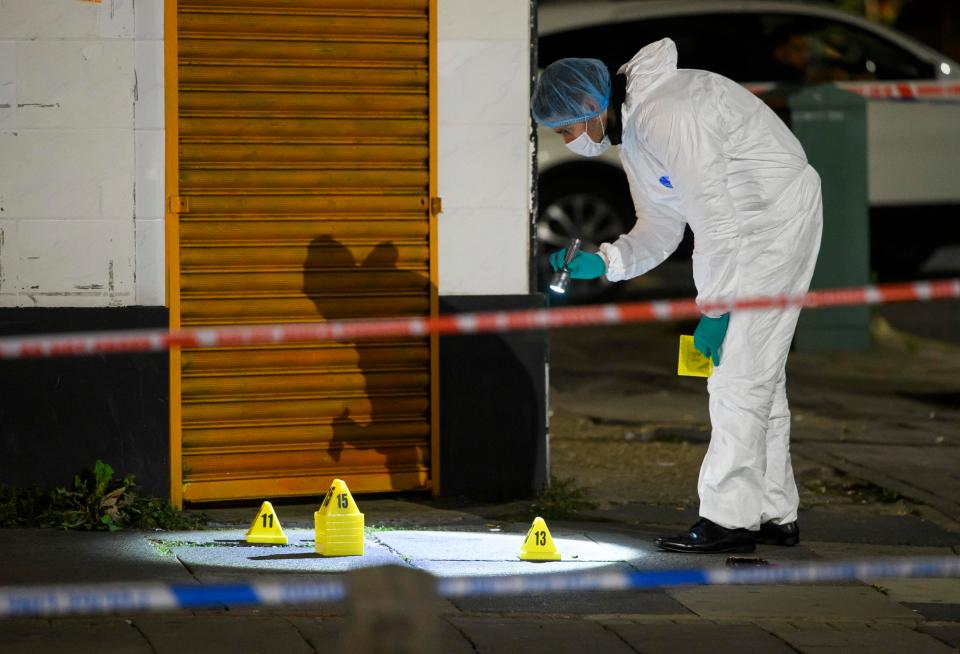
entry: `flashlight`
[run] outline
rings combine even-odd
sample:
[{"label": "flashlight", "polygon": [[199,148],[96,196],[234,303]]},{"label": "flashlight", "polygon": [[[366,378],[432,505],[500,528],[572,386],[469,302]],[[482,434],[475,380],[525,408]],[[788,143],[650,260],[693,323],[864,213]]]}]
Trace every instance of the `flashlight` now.
[{"label": "flashlight", "polygon": [[550,289],[559,294],[564,294],[570,279],[570,272],[567,267],[579,251],[581,244],[581,240],[576,237],[566,251],[562,268],[555,272],[550,284]]}]

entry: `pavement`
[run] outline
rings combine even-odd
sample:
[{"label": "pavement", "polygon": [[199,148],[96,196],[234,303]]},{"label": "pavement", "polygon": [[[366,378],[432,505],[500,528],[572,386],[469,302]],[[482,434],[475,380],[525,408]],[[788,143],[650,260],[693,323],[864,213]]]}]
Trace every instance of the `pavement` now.
[{"label": "pavement", "polygon": [[[676,337],[687,325],[560,331],[551,340],[552,457],[595,504],[548,523],[563,560],[549,563],[525,563],[516,556],[537,506],[527,501],[497,503],[418,496],[355,496],[366,517],[364,556],[324,558],[313,551],[312,503],[273,502],[290,542],[284,546],[250,546],[242,538],[258,509],[255,504],[205,510],[212,522],[199,531],[90,533],[29,529],[0,530],[0,585],[151,581],[197,585],[265,578],[312,579],[324,574],[345,574],[352,590],[347,603],[265,608],[231,606],[183,612],[47,619],[27,618],[0,620],[0,652],[142,652],[146,653],[439,651],[457,652],[737,652],[960,652],[960,579],[857,580],[811,585],[703,586],[637,591],[572,592],[447,600],[430,597],[428,576],[539,574],[558,571],[651,570],[725,566],[727,555],[682,555],[658,551],[651,542],[656,535],[683,529],[696,519],[696,506],[686,498],[696,478],[674,455],[696,460],[707,436],[703,381],[675,377]],[[865,353],[793,353],[787,382],[794,413],[794,456],[797,469],[828,470],[860,489],[801,506],[801,544],[791,548],[760,546],[755,556],[769,564],[912,556],[960,556],[960,347],[904,335],[888,322],[875,327],[878,345]],[[679,471],[676,489],[651,499],[654,470]]]},{"label": "pavement", "polygon": [[[397,620],[426,621],[435,634],[433,648],[396,651],[477,652],[663,652],[951,652],[960,647],[960,579],[913,579],[792,586],[709,586],[637,591],[540,594],[430,601],[427,593],[389,602],[390,620],[377,613],[376,630],[397,629]],[[637,526],[637,521],[665,521],[650,507],[621,507],[605,521],[553,520],[549,526],[563,560],[531,564],[517,559],[528,523],[493,520],[477,513],[441,508],[417,499],[359,498],[368,526],[363,557],[324,558],[313,552],[312,505],[275,505],[290,542],[284,546],[247,545],[242,538],[255,508],[218,509],[208,529],[186,532],[71,532],[29,529],[0,530],[0,555],[3,584],[80,583],[147,581],[180,584],[230,583],[257,578],[305,579],[322,574],[348,574],[384,564],[437,576],[525,574],[594,570],[646,570],[724,566],[726,555],[687,556],[658,551],[651,543],[658,530]],[[359,607],[345,604],[257,608],[228,606],[177,613],[46,619],[20,618],[0,621],[0,652],[59,652],[264,652],[387,651],[341,639],[371,606],[383,613],[383,581],[359,593]],[[909,515],[903,522],[886,522],[868,544],[841,539],[847,526],[840,516],[819,516],[804,525],[809,536],[796,548],[761,547],[755,555],[773,565],[802,561],[960,554],[960,536],[924,522],[923,546],[914,545],[920,519]]]}]

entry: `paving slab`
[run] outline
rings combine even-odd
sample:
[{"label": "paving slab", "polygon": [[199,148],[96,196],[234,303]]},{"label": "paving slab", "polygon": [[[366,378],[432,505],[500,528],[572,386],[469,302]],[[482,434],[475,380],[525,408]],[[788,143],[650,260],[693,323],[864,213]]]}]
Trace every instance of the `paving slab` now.
[{"label": "paving slab", "polygon": [[635,569],[626,563],[602,563],[582,561],[536,562],[514,561],[447,561],[413,560],[411,565],[439,577],[468,576],[486,576],[531,575],[555,573],[599,572],[631,572]]},{"label": "paving slab", "polygon": [[902,654],[906,652],[913,654],[943,654],[956,651],[930,635],[903,625],[877,623],[869,624],[847,623],[814,623],[794,621],[778,623],[762,623],[762,627],[801,652],[823,654]]},{"label": "paving slab", "polygon": [[953,520],[960,520],[960,447],[952,446],[915,447],[893,444],[873,445],[820,443],[815,446],[798,447],[797,452],[807,457],[818,450],[830,457],[836,467],[849,471],[883,487],[891,489],[935,507]]},{"label": "paving slab", "polygon": [[732,557],[738,557],[757,558],[766,561],[768,565],[790,564],[802,562],[808,562],[818,557],[811,556],[810,552],[801,546],[788,548],[768,546],[759,546],[754,553],[732,555],[728,553],[702,554],[677,553],[665,552],[655,550],[643,558],[634,559],[630,563],[635,568],[642,571],[647,570],[666,569],[673,570],[726,568],[728,560]]},{"label": "paving slab", "polygon": [[[290,623],[294,625],[302,636],[312,647],[317,652],[337,652],[341,644],[340,635],[344,625],[344,619],[328,618],[321,619],[305,618],[290,618]],[[475,652],[468,640],[456,627],[441,619],[438,623],[438,635],[440,643],[439,651],[445,654],[471,654]],[[350,651],[349,644],[344,644],[346,651]]]},{"label": "paving slab", "polygon": [[[928,401],[933,394],[909,383],[900,389],[886,385],[882,377],[890,372],[864,371],[858,379],[848,377],[837,383],[837,379],[821,380],[818,385],[808,372],[792,375],[787,374],[796,390],[791,392],[790,403],[800,420],[796,420],[798,440],[805,440],[812,435],[808,430],[812,426],[832,428],[834,438],[824,442],[887,442],[912,445],[956,444],[956,428],[960,413],[951,407],[933,404]],[[947,435],[951,440],[926,437],[938,432]],[[945,374],[945,380],[956,373],[952,371]],[[896,440],[888,440],[892,435]]]},{"label": "paving slab", "polygon": [[506,614],[527,613],[576,615],[580,616],[637,614],[654,615],[692,615],[687,609],[663,591],[655,590],[641,591],[561,593],[527,594],[496,597],[478,597],[454,599],[452,603],[465,612],[494,612]]},{"label": "paving slab", "polygon": [[359,495],[360,509],[364,514],[366,526],[384,526],[401,528],[415,526],[419,528],[442,527],[446,529],[465,528],[474,528],[485,523],[484,519],[477,515],[452,509],[434,506],[421,502],[385,498],[369,499]]},{"label": "paving slab", "polygon": [[[955,425],[932,422],[926,417],[908,417],[895,414],[868,416],[829,417],[816,415],[817,409],[823,405],[815,399],[797,407],[791,395],[791,409],[795,411],[790,444],[831,444],[842,443],[870,445],[892,443],[917,447],[934,446],[960,446],[960,438],[957,434]],[[852,399],[848,406],[857,406],[862,410],[866,408],[862,400]],[[879,418],[890,422],[886,424],[875,422],[869,418]]]},{"label": "paving slab", "polygon": [[630,565],[636,570],[641,571],[716,568],[724,566],[729,554],[687,554],[667,552],[653,546],[648,552],[629,561]]},{"label": "paving slab", "polygon": [[[679,418],[692,425],[709,425],[707,394],[702,385],[698,392],[690,392],[683,388],[650,390],[646,392],[631,393],[630,401],[624,401],[624,387],[622,379],[608,374],[596,374],[588,382],[577,384],[578,388],[557,389],[559,379],[551,379],[551,405],[561,407],[566,411],[584,415],[610,422],[628,424],[677,423]],[[659,373],[664,385],[675,381],[664,374],[662,370],[655,369],[654,374]],[[641,370],[642,366],[638,364],[630,364],[630,370],[634,372]],[[611,372],[609,363],[604,371]],[[685,380],[675,380],[682,384]],[[674,371],[676,369],[674,352]]]},{"label": "paving slab", "polygon": [[604,623],[608,628],[616,633],[635,650],[647,654],[793,654],[797,651],[779,639],[757,626],[749,624],[738,625],[718,624],[708,622],[673,624],[645,624],[618,622]]},{"label": "paving slab", "polygon": [[[264,618],[279,618],[288,619],[301,617],[322,619],[331,618],[341,618],[347,614],[348,610],[345,602],[326,602],[320,603],[291,604],[272,606],[232,606],[215,609],[199,609],[193,612],[196,614],[240,616],[250,616]],[[242,582],[250,579],[249,577],[232,579],[224,578],[223,583]]]},{"label": "paving slab", "polygon": [[[403,556],[416,561],[516,561],[527,532],[501,532],[397,531],[384,531],[373,534],[377,540]],[[603,542],[596,542],[583,534],[551,529],[553,540],[564,560],[587,562],[610,562],[627,561],[638,554],[637,548]]]},{"label": "paving slab", "polygon": [[343,618],[327,617],[323,618],[303,616],[305,617],[291,617],[287,620],[298,632],[303,639],[310,645],[315,652],[336,652],[339,645],[339,638],[344,622]]},{"label": "paving slab", "polygon": [[601,652],[605,654],[632,654],[634,650],[629,647],[614,633],[595,622],[578,620],[492,618],[468,616],[448,618],[468,639],[479,654],[494,652],[498,654],[530,654],[534,652],[548,652],[552,654],[582,654],[586,652]]},{"label": "paving slab", "polygon": [[929,635],[953,648],[960,650],[960,624],[922,624],[918,626],[918,630]]},{"label": "paving slab", "polygon": [[[355,497],[364,516],[366,526],[410,527],[414,526],[427,527],[434,526],[455,527],[459,525],[475,526],[483,523],[483,519],[473,514],[432,506],[428,504],[400,499],[382,498],[373,499],[360,495]],[[292,527],[312,530],[314,525],[313,513],[317,510],[324,497],[320,496],[313,503],[273,501],[272,505],[284,528]],[[202,509],[210,521],[210,526],[242,526],[245,530],[257,514],[256,507],[219,507],[210,509]]]},{"label": "paving slab", "polygon": [[647,529],[639,529],[613,524],[604,524],[588,523],[582,527],[582,534],[590,540],[608,546],[614,546],[624,549],[629,557],[624,560],[638,563],[649,559],[671,554],[660,549],[654,545],[655,538],[663,533]]},{"label": "paving slab", "polygon": [[670,589],[668,593],[693,612],[703,617],[715,619],[808,619],[831,620],[900,620],[915,621],[919,619],[916,614],[870,587],[826,585],[806,586],[770,585],[766,586],[714,586]]},{"label": "paving slab", "polygon": [[171,552],[199,579],[211,574],[218,574],[242,572],[247,575],[266,573],[337,573],[358,568],[385,565],[405,565],[404,561],[396,554],[373,540],[366,539],[363,556],[324,557],[316,553],[312,546],[268,546],[237,544],[204,546],[188,545],[177,545],[170,548]]},{"label": "paving slab", "polygon": [[913,515],[879,515],[873,510],[865,507],[865,511],[859,513],[847,507],[842,511],[800,511],[801,542],[807,544],[814,542],[833,542],[853,544],[908,546],[951,546],[960,543],[960,534],[948,531],[937,524]]},{"label": "paving slab", "polygon": [[[153,544],[160,549],[165,545],[171,546],[188,544],[193,545],[219,545],[225,547],[253,547],[257,544],[248,544],[245,540],[246,528],[210,528],[200,530],[161,532],[147,533],[145,537]],[[296,546],[309,547],[313,546],[315,534],[313,529],[284,526],[283,530],[288,539],[287,546],[292,547]],[[283,547],[281,546],[260,545],[266,547]]]},{"label": "paving slab", "polygon": [[890,545],[870,543],[852,543],[805,541],[804,545],[811,551],[822,558],[833,560],[856,559],[875,559],[913,557],[946,557],[956,554],[950,546],[924,546]]},{"label": "paving slab", "polygon": [[643,529],[645,536],[651,541],[666,530],[675,533],[690,526],[699,519],[699,513],[696,506],[685,506],[681,507],[660,505],[643,502],[620,502],[603,508],[584,510],[577,513],[578,517],[621,523]]},{"label": "paving slab", "polygon": [[878,588],[893,600],[904,603],[952,604],[960,605],[960,578],[936,578],[928,579],[919,578],[915,579],[886,579],[873,581],[873,585]]},{"label": "paving slab", "polygon": [[[349,617],[350,609],[347,602],[327,602],[318,604],[283,605],[263,607],[230,607],[228,612],[232,615],[246,613],[257,616],[265,617],[304,618],[342,618]],[[437,598],[434,603],[432,611],[435,616],[442,617],[449,615],[459,614],[460,610],[451,601],[444,598]]]},{"label": "paving slab", "polygon": [[145,539],[146,532],[127,531],[115,532],[70,532],[52,529],[0,529],[0,558],[4,563],[0,568],[0,585],[132,581],[159,581],[173,583],[192,583],[191,577],[173,557],[163,558]]},{"label": "paving slab", "polygon": [[928,621],[947,621],[960,623],[960,604],[954,603],[943,603],[939,602],[931,603],[915,603],[912,602],[903,604]]},{"label": "paving slab", "polygon": [[284,619],[255,618],[250,616],[235,617],[220,615],[196,615],[192,616],[148,616],[135,618],[135,623],[152,645],[154,654],[234,654],[238,652],[253,653],[316,654],[309,644],[300,634],[295,625]]},{"label": "paving slab", "polygon": [[[956,343],[960,343],[960,331],[955,327],[960,317],[960,301],[939,301],[920,305],[913,303],[897,303],[882,305],[875,307],[877,314],[888,320],[894,328],[923,338]],[[942,261],[948,271],[955,272],[960,252],[956,246],[945,246],[934,251],[930,260],[924,264],[924,270],[928,271]]]},{"label": "paving slab", "polygon": [[144,637],[130,621],[116,618],[78,619],[69,618],[56,620],[32,619],[0,620],[0,650],[6,654],[62,654],[66,652],[73,654],[101,654],[106,651],[115,654],[156,654]]}]

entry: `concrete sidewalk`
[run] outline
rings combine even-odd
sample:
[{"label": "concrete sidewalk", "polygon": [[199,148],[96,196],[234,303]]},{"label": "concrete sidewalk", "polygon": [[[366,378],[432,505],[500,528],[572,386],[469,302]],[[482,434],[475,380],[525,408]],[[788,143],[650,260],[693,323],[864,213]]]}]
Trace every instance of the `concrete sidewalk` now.
[{"label": "concrete sidewalk", "polygon": [[[528,524],[493,520],[476,513],[435,508],[429,502],[358,498],[368,524],[364,557],[322,558],[313,552],[312,505],[275,506],[290,540],[287,546],[249,546],[242,537],[255,508],[212,511],[218,525],[204,531],[85,533],[44,530],[0,530],[0,558],[6,563],[0,577],[5,584],[123,581],[159,581],[182,584],[207,584],[276,576],[303,578],[389,564],[442,576],[468,574],[538,574],[557,571],[660,569],[724,566],[726,555],[690,556],[660,552],[651,544],[655,531],[635,523],[652,518],[649,507],[619,507],[602,522],[551,522],[550,527],[564,560],[540,565],[516,559]],[[960,579],[936,579],[794,586],[701,587],[643,591],[548,594],[443,600],[430,607],[442,652],[906,652],[951,652],[960,646]],[[349,607],[340,604],[256,609],[233,607],[176,614],[0,621],[2,652],[204,652],[306,652],[361,651],[336,649],[356,616]],[[795,548],[761,547],[756,554],[772,564],[838,558],[956,554],[956,535],[927,525],[928,547],[903,545],[911,531],[911,523],[883,527],[882,545],[808,539]],[[810,521],[812,533],[828,535],[838,526],[822,519]]]}]

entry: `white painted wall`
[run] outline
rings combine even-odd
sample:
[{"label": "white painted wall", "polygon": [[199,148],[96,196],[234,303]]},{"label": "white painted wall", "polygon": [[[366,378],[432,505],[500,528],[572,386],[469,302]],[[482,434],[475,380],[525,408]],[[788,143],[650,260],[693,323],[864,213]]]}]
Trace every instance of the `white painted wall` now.
[{"label": "white painted wall", "polygon": [[140,0],[134,13],[134,0],[81,1],[77,0],[3,0],[0,4],[0,306],[66,306],[89,307],[163,303],[163,177],[162,0]]},{"label": "white painted wall", "polygon": [[530,12],[527,0],[439,0],[438,33],[438,181],[444,209],[439,218],[439,290],[441,294],[528,294],[531,174],[531,156],[529,102],[529,73]]}]

